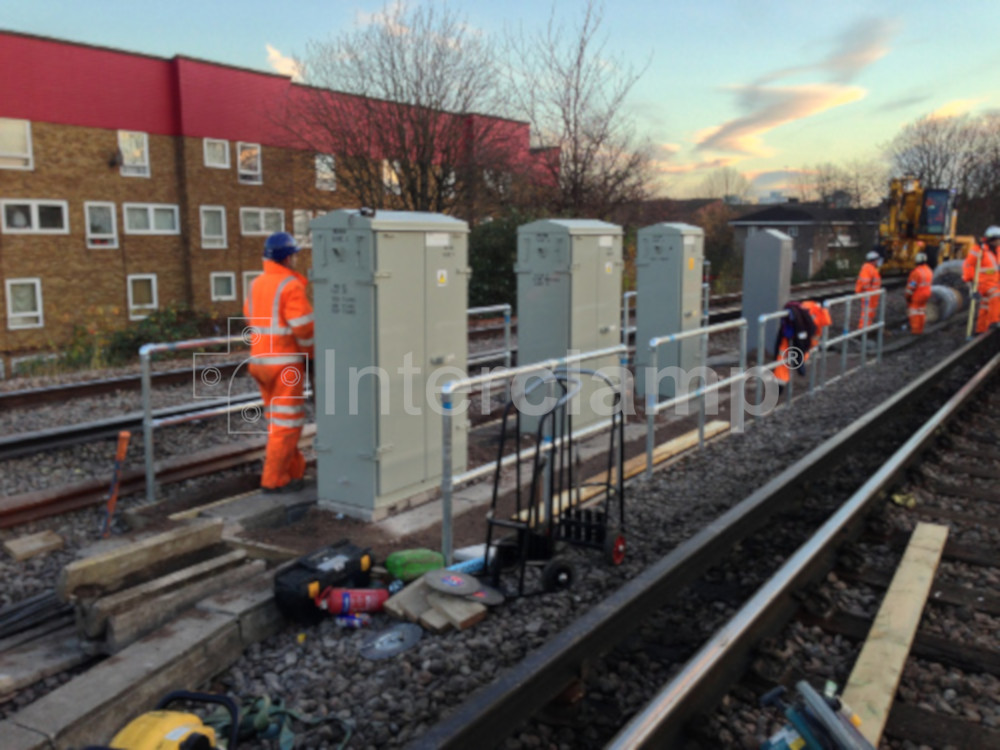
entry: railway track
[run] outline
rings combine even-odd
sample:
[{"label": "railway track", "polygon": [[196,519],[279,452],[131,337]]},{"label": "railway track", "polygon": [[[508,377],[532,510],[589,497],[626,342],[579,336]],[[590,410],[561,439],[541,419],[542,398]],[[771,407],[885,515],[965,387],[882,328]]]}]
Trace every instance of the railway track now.
[{"label": "railway track", "polygon": [[[689,740],[713,747],[690,726],[691,719],[710,709],[739,681],[752,650],[804,608],[806,584],[826,577],[839,546],[865,529],[865,518],[954,415],[996,375],[998,335],[973,341],[848,428],[823,443],[625,585],[512,668],[470,696],[466,702],[409,746],[454,748],[498,745],[515,727],[537,736],[556,736],[539,710],[575,683],[577,693],[591,691],[603,700],[583,698],[570,720],[580,747],[684,747]],[[645,710],[617,703],[596,685],[629,671],[660,676],[666,685]],[[981,371],[959,389],[955,383],[989,360],[990,371]],[[980,550],[979,562],[997,560],[993,550]],[[704,625],[720,622],[720,612],[731,618],[718,629]],[[996,746],[958,743],[959,747]]]}]

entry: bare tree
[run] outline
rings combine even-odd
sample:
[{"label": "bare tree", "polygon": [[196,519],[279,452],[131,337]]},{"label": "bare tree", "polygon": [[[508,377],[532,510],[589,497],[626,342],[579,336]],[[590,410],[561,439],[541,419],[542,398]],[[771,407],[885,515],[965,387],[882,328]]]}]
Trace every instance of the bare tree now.
[{"label": "bare tree", "polygon": [[889,144],[886,151],[896,173],[915,175],[928,187],[955,188],[962,197],[969,195],[973,186],[975,167],[978,161],[982,133],[978,124],[967,116],[944,118],[927,117],[909,124],[902,129]]},{"label": "bare tree", "polygon": [[747,201],[752,188],[750,181],[740,172],[734,168],[726,166],[718,168],[709,173],[704,179],[698,192],[700,197],[713,198],[718,198],[728,203],[743,203]]},{"label": "bare tree", "polygon": [[639,138],[626,108],[626,100],[644,70],[636,70],[606,52],[606,40],[600,36],[603,9],[593,0],[589,0],[578,26],[568,31],[556,22],[554,8],[546,29],[533,34],[508,34],[509,68],[512,80],[511,93],[519,115],[531,121],[537,145],[552,149],[548,165],[548,192],[542,196],[555,212],[606,218],[618,207],[639,202],[647,196],[651,176],[651,144]]},{"label": "bare tree", "polygon": [[445,6],[387,5],[369,25],[342,33],[328,42],[310,41],[302,66],[305,82],[315,88],[293,92],[281,121],[300,144],[334,159],[337,184],[367,206],[467,213],[473,210],[476,190],[490,190],[483,173],[502,175],[511,170],[518,144],[523,152],[527,139],[524,124],[478,114],[503,111],[504,102],[497,84],[498,68],[494,47]]}]

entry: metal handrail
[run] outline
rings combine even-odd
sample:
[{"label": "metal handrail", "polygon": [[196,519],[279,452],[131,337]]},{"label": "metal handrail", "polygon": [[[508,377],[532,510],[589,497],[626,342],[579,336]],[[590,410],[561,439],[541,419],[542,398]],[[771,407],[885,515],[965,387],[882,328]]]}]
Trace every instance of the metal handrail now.
[{"label": "metal handrail", "polygon": [[[731,410],[734,431],[741,431],[743,426],[745,381],[747,376],[747,321],[743,318],[735,320],[650,339],[649,344],[650,355],[645,374],[646,410],[647,427],[646,434],[646,478],[652,478],[655,435],[655,418],[661,411],[697,399],[701,399],[699,415],[699,448],[704,446],[705,420],[705,396],[727,386],[739,383],[740,387],[736,391],[736,403]],[[709,385],[704,384],[691,393],[675,397],[663,402],[658,402],[659,385],[658,378],[658,347],[663,344],[677,342],[696,337],[702,337],[702,367],[707,359],[707,344],[709,335],[738,328],[740,336],[740,362],[739,373]]]},{"label": "metal handrail", "polygon": [[[867,363],[867,344],[869,331],[875,331],[877,339],[876,350],[876,364],[881,364],[883,351],[885,322],[885,305],[882,299],[885,293],[885,288],[872,291],[859,293],[825,300],[822,305],[828,309],[841,304],[845,306],[842,334],[832,339],[829,338],[828,328],[824,330],[821,344],[822,350],[820,388],[826,384],[826,353],[827,349],[835,344],[841,344],[841,366],[840,375],[828,381],[832,383],[858,368],[847,369],[848,341],[855,338],[861,337],[861,358],[859,367],[864,368]],[[853,330],[851,328],[851,302],[858,299],[866,299],[877,296],[878,319],[876,323]]]},{"label": "metal handrail", "polygon": [[[773,372],[781,363],[777,360],[765,364],[766,357],[765,340],[767,323],[774,320],[779,320],[790,316],[788,309],[775,312],[758,315],[758,348],[757,367],[760,372],[767,371]],[[759,378],[757,384],[756,399],[758,406],[763,398],[763,379]],[[789,406],[792,402],[793,379],[789,377],[787,398]],[[755,414],[755,420],[760,418],[759,412]]]},{"label": "metal handrail", "polygon": [[504,349],[478,353],[475,357],[468,357],[467,365],[490,361],[500,354],[504,354],[504,366],[510,368],[512,364],[511,330],[512,326],[512,306],[508,303],[498,304],[498,305],[475,307],[467,309],[467,316],[496,313],[502,312],[504,316]]},{"label": "metal handrail", "polygon": [[624,291],[622,301],[622,314],[621,341],[622,345],[627,346],[629,335],[636,331],[636,327],[629,325],[631,308],[629,300],[637,300],[637,291]]},{"label": "metal handrail", "polygon": [[[456,484],[484,475],[495,469],[496,461],[457,476],[453,473],[453,431],[454,395],[460,390],[467,390],[490,383],[545,371],[563,368],[569,365],[613,355],[622,355],[626,347],[619,345],[593,351],[577,353],[566,357],[546,360],[513,368],[504,368],[474,376],[452,380],[444,384],[441,391],[442,421],[442,469],[441,486],[442,508],[442,551],[447,564],[451,564],[453,548],[453,492]],[[610,422],[594,424],[573,434],[574,440],[597,432],[609,426]],[[520,452],[516,457],[504,459],[508,464],[521,459]],[[553,441],[552,448],[558,445]]]}]

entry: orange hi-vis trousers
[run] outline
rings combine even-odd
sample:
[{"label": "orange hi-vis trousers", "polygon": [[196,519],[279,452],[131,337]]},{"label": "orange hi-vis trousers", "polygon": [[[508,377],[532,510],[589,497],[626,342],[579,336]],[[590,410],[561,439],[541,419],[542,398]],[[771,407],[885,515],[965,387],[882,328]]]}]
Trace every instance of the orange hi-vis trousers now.
[{"label": "orange hi-vis trousers", "polygon": [[268,423],[268,437],[261,483],[262,488],[278,488],[305,476],[306,461],[298,446],[306,417],[304,396],[305,370],[304,360],[299,364],[265,364],[251,363],[248,370],[259,386],[264,406],[264,415]]}]

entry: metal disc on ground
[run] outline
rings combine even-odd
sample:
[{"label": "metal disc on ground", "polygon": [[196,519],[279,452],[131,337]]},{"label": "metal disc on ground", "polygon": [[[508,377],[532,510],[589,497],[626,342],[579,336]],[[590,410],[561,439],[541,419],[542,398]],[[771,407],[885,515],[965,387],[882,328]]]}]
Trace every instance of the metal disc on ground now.
[{"label": "metal disc on ground", "polygon": [[399,623],[385,630],[367,635],[359,646],[359,652],[362,657],[371,660],[380,660],[389,658],[407,650],[417,643],[422,638],[423,630],[419,625],[409,623]]},{"label": "metal disc on ground", "polygon": [[476,578],[467,574],[446,569],[439,569],[425,574],[424,579],[428,586],[437,591],[457,596],[463,596],[477,592],[483,587]]},{"label": "metal disc on ground", "polygon": [[473,601],[477,601],[488,606],[495,606],[503,603],[505,599],[504,595],[497,589],[484,584],[480,584],[480,590],[466,596],[465,598]]}]

